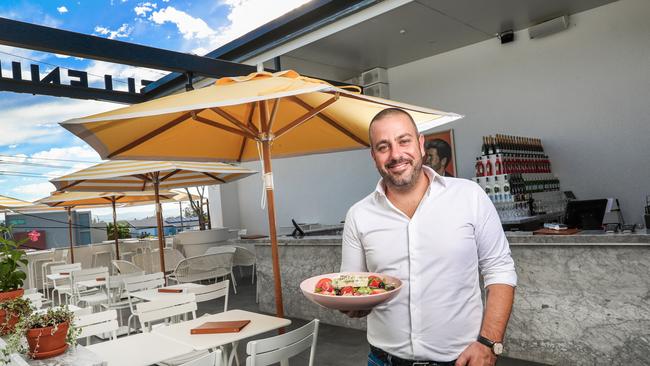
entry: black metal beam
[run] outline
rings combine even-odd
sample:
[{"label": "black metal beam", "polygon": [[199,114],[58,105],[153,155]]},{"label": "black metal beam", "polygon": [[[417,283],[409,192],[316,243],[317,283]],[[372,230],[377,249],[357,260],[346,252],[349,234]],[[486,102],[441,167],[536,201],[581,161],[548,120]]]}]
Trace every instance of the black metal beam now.
[{"label": "black metal beam", "polygon": [[4,18],[0,18],[0,44],[16,47],[61,54],[135,66],[182,73],[191,72],[196,75],[214,78],[236,75],[245,75],[255,71],[256,67],[228,61],[221,60],[119,41],[17,21]]},{"label": "black metal beam", "polygon": [[68,85],[45,83],[39,83],[23,80],[18,80],[7,78],[0,78],[0,90],[21,93],[36,94],[87,100],[96,100],[114,102],[118,103],[133,104],[145,101],[145,94],[132,93],[121,91],[81,87]]}]

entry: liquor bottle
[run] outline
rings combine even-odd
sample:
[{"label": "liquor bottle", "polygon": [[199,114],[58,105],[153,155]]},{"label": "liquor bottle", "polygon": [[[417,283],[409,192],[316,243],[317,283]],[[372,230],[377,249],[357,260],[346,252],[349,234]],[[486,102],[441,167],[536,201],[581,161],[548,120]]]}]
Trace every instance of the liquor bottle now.
[{"label": "liquor bottle", "polygon": [[489,151],[488,150],[487,137],[485,136],[483,136],[483,143],[481,149],[482,155],[488,155]]},{"label": "liquor bottle", "polygon": [[481,157],[477,157],[476,160],[475,168],[476,172],[476,177],[481,177],[485,175],[485,169],[483,164],[481,160]]},{"label": "liquor bottle", "polygon": [[495,168],[495,173],[496,175],[500,175],[503,174],[502,164],[502,160],[501,155],[499,152],[496,157]]},{"label": "liquor bottle", "polygon": [[488,154],[491,155],[495,153],[495,149],[493,137],[492,136],[488,136],[487,138],[488,144]]},{"label": "liquor bottle", "polygon": [[509,179],[510,177],[506,174],[507,175],[503,175],[502,189],[503,193],[503,201],[506,202],[512,202],[513,199],[510,187]]},{"label": "liquor bottle", "polygon": [[485,166],[485,176],[489,176],[493,175],[493,168],[492,163],[489,157],[489,155],[483,162]]},{"label": "liquor bottle", "polygon": [[488,196],[492,201],[494,200],[491,183],[490,181],[490,177],[485,177],[485,191]]}]

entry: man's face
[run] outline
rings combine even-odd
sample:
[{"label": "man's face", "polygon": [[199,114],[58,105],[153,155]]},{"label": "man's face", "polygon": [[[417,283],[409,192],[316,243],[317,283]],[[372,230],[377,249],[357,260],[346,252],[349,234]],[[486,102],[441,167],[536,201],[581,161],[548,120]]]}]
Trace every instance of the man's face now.
[{"label": "man's face", "polygon": [[441,160],[436,149],[435,148],[431,148],[426,150],[425,163],[429,166],[439,174],[444,175],[446,164],[446,157]]},{"label": "man's face", "polygon": [[370,133],[371,139],[371,153],[379,173],[384,178],[384,182],[393,189],[404,191],[414,186],[421,172],[424,152],[424,138],[420,136],[408,118],[400,114],[395,114],[376,121],[372,124]]}]

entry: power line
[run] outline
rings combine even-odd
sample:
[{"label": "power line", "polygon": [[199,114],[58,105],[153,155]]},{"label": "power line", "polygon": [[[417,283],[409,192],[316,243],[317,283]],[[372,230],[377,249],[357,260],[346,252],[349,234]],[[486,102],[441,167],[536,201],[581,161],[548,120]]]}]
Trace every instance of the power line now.
[{"label": "power line", "polygon": [[56,165],[51,164],[37,163],[25,161],[17,161],[1,160],[0,158],[0,164],[11,165],[29,166],[36,167],[57,168],[65,168],[63,169],[71,168],[70,166]]},{"label": "power line", "polygon": [[28,172],[10,171],[6,171],[0,170],[0,175],[7,176],[29,177],[36,178],[41,178],[50,179],[56,177],[53,175],[47,175],[35,173]]},{"label": "power line", "polygon": [[19,159],[40,160],[56,161],[69,162],[81,163],[96,164],[102,162],[100,161],[84,161],[80,160],[62,159],[50,158],[28,157],[20,155],[16,155],[0,154],[0,157],[7,157]]}]

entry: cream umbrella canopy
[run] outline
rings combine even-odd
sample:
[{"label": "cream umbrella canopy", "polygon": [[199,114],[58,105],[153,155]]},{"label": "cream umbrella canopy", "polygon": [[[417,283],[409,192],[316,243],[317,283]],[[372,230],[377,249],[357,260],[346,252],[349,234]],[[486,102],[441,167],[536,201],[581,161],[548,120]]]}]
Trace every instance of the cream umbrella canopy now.
[{"label": "cream umbrella canopy", "polygon": [[[167,189],[221,184],[234,181],[256,173],[255,171],[225,163],[207,162],[153,161],[138,161],[120,160],[101,163],[49,181],[60,191],[104,191],[135,192],[147,190],[151,190],[157,198],[160,189]],[[161,269],[164,273],[164,230],[162,216],[162,208],[158,197],[155,201]],[[172,192],[172,199],[178,192]]]},{"label": "cream umbrella canopy", "polygon": [[400,108],[409,113],[421,131],[458,119],[460,115],[362,95],[358,91],[335,87],[323,81],[304,77],[293,71],[285,71],[274,74],[259,72],[243,77],[222,78],[209,87],[169,96],[116,110],[64,122],[61,125],[88,143],[105,159],[153,159],[207,161],[229,161],[264,160],[264,182],[267,202],[275,288],[276,314],[283,317],[280,270],[278,255],[271,157],[284,157],[365,148],[369,147],[368,127],[372,117],[385,108]]},{"label": "cream umbrella canopy", "polygon": [[30,206],[32,205],[32,202],[25,201],[10,197],[2,195],[0,195],[0,211],[12,210]]},{"label": "cream umbrella canopy", "polygon": [[[120,259],[119,250],[119,244],[117,232],[117,222],[116,207],[118,204],[139,203],[151,202],[156,200],[157,195],[152,192],[54,192],[53,194],[35,202],[37,204],[43,204],[52,207],[58,207],[65,208],[68,214],[68,222],[71,260],[74,264],[74,255],[72,229],[72,218],[71,211],[73,207],[94,207],[111,206],[113,213],[113,222],[115,234],[115,242],[116,258]],[[167,199],[172,199],[177,193],[166,191],[160,193],[160,197]]]}]

